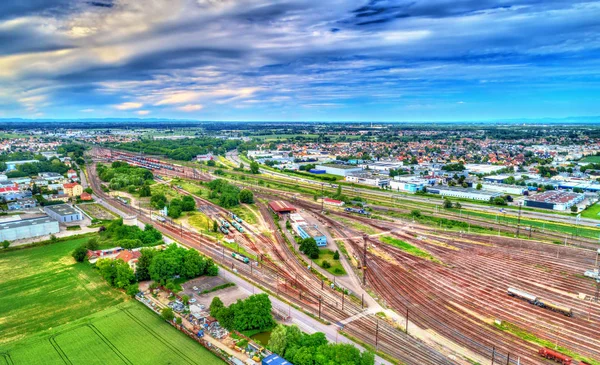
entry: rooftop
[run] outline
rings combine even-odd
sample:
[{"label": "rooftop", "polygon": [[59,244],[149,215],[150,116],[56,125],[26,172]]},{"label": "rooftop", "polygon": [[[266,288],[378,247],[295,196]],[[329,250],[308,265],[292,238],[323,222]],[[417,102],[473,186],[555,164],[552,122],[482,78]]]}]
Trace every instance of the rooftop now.
[{"label": "rooftop", "polygon": [[362,168],[355,165],[349,165],[330,163],[326,163],[328,164],[323,164],[316,166],[317,168],[320,166],[325,167],[329,167],[343,169],[362,169]]},{"label": "rooftop", "polygon": [[272,210],[276,212],[281,213],[293,212],[297,210],[295,207],[288,203],[284,201],[271,201],[270,203],[269,201],[269,206]]},{"label": "rooftop", "polygon": [[530,201],[550,203],[561,204],[567,203],[582,196],[582,194],[560,191],[547,191],[542,193],[530,196],[524,200]]},{"label": "rooftop", "polygon": [[12,229],[22,227],[27,227],[42,224],[57,222],[51,218],[47,216],[45,217],[33,218],[13,221],[0,223],[0,230],[8,229]]},{"label": "rooftop", "polygon": [[79,214],[79,212],[69,205],[65,204],[61,204],[57,205],[47,206],[44,208],[52,211],[59,215],[64,216],[70,215]]}]

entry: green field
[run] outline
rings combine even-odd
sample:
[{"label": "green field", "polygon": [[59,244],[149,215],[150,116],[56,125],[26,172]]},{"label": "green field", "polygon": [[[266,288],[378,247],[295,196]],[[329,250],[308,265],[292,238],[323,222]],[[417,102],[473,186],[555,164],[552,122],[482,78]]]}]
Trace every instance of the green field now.
[{"label": "green field", "polygon": [[178,331],[141,304],[130,299],[124,294],[108,286],[93,268],[88,263],[75,263],[70,254],[75,247],[90,238],[86,237],[43,246],[0,253],[0,292],[2,296],[0,303],[0,364],[116,364],[218,364],[223,363],[201,346]]},{"label": "green field", "polygon": [[596,203],[588,208],[581,212],[581,216],[585,218],[594,219],[599,219],[600,221],[600,203]]},{"label": "green field", "polygon": [[598,155],[594,156],[587,156],[583,158],[580,162],[589,163],[600,163],[600,156],[596,156]]}]

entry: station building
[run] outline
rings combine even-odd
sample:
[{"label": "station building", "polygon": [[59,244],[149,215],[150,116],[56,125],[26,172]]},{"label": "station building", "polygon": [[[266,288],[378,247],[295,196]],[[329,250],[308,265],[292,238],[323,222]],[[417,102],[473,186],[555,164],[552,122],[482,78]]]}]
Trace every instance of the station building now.
[{"label": "station building", "polygon": [[58,233],[60,231],[58,222],[47,216],[37,218],[0,222],[0,242],[5,240],[12,241],[22,239],[28,239],[41,236]]},{"label": "station building", "polygon": [[83,216],[81,212],[69,205],[65,204],[61,204],[57,205],[48,206],[44,207],[44,211],[51,217],[55,219],[61,223],[68,223],[82,220]]}]

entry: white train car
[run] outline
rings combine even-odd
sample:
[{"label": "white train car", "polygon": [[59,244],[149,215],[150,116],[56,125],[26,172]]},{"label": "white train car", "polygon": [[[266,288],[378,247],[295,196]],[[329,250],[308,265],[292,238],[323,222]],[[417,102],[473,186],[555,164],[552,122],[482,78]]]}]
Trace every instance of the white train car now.
[{"label": "white train car", "polygon": [[537,297],[535,296],[520,290],[512,288],[508,288],[508,295],[511,296],[517,297],[528,301],[534,305],[537,301]]}]

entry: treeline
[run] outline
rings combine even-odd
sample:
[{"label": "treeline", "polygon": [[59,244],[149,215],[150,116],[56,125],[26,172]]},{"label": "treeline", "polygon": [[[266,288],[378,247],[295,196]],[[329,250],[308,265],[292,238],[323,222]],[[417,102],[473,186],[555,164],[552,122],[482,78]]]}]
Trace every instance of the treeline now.
[{"label": "treeline", "polygon": [[252,204],[254,201],[254,196],[252,191],[246,189],[240,190],[237,186],[233,185],[222,179],[216,179],[206,184],[211,191],[209,194],[209,199],[217,200],[218,205],[225,208],[230,208],[238,205],[242,203]]},{"label": "treeline", "polygon": [[[70,168],[62,162],[57,158],[55,157],[49,160],[42,156],[38,158],[39,162],[27,163],[16,166],[16,170],[6,173],[7,177],[12,178],[25,177],[38,175],[39,173],[46,172],[50,172],[62,174],[64,175]],[[0,162],[0,165],[5,165],[0,167],[0,171],[6,170],[6,165],[4,162]]]},{"label": "treeline", "polygon": [[259,330],[261,331],[271,329],[275,324],[271,311],[272,306],[269,298],[267,294],[258,294],[250,296],[244,300],[239,300],[228,307],[225,306],[219,297],[213,298],[210,307],[210,315],[218,320],[221,325],[229,330],[243,331],[252,330]]},{"label": "treeline", "polygon": [[147,169],[130,165],[124,162],[114,161],[110,167],[102,164],[97,165],[98,176],[103,181],[109,183],[109,187],[114,190],[125,190],[130,193],[135,193],[139,191],[140,196],[149,196],[150,192],[149,183],[153,180],[153,175],[151,171]]},{"label": "treeline", "polygon": [[183,211],[184,212],[194,211],[196,207],[196,203],[193,197],[187,195],[182,197],[182,199],[175,198],[168,202],[167,197],[161,193],[156,194],[152,194],[150,202],[153,207],[160,210],[167,206],[168,206],[167,212],[169,217],[175,219],[180,217]]},{"label": "treeline", "polygon": [[144,140],[122,144],[118,144],[118,148],[135,152],[143,151],[145,153],[155,155],[164,155],[174,160],[191,161],[195,156],[210,153],[217,155],[225,155],[227,151],[236,149],[242,142],[239,140],[230,140],[207,137],[200,138],[191,138],[175,140]]},{"label": "treeline", "polygon": [[267,347],[293,364],[302,365],[374,365],[374,354],[366,351],[361,353],[356,347],[350,344],[337,344],[329,343],[323,333],[319,332],[309,335],[304,333],[295,325],[290,326],[278,325],[272,333]]}]

